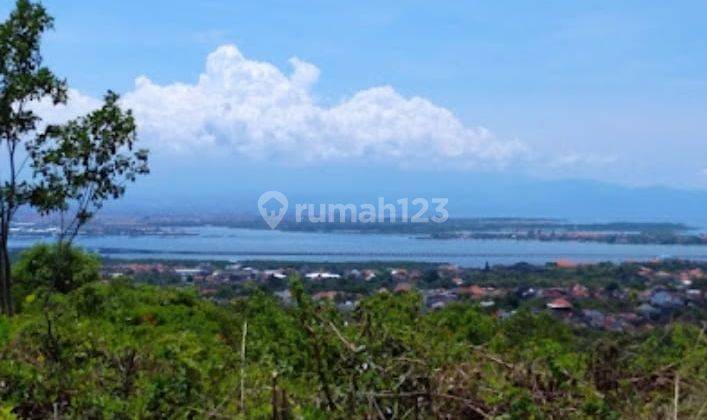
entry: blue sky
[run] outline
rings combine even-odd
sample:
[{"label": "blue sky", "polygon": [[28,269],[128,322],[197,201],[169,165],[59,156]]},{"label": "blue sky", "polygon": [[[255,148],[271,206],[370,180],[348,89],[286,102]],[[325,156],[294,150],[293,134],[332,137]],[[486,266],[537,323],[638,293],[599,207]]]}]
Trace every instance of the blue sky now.
[{"label": "blue sky", "polygon": [[[266,161],[269,172],[287,178],[299,168],[351,167],[353,172],[368,164],[398,172],[424,173],[431,165],[465,176],[501,177],[516,176],[543,179],[586,179],[632,186],[662,185],[703,190],[707,185],[707,24],[707,3],[700,1],[656,2],[649,1],[537,2],[506,1],[468,2],[342,2],[130,1],[120,2],[57,0],[43,2],[56,19],[56,30],[45,39],[45,59],[77,92],[78,111],[90,106],[106,87],[122,92],[146,128],[143,136],[155,154],[156,184],[178,169],[191,177],[200,174],[194,155],[210,161],[213,172],[239,177],[257,173]],[[267,98],[256,117],[250,116],[253,90],[283,86],[287,100]],[[194,103],[214,93],[199,106],[227,108],[186,123],[195,110],[182,110],[182,103]],[[199,84],[210,53],[217,68],[209,77],[208,89]],[[253,78],[245,91],[229,87],[244,70]],[[243,100],[249,106],[220,120]],[[265,118],[261,112],[275,106],[279,111]],[[4,16],[11,7],[5,1],[0,8]],[[134,80],[144,75],[141,87]],[[389,90],[370,90],[384,85]]]}]

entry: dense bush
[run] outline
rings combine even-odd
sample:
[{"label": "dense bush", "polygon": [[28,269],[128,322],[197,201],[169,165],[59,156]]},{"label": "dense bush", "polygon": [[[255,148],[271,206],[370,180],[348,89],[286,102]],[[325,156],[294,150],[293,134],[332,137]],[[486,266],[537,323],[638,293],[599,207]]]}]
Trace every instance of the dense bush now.
[{"label": "dense bush", "polygon": [[15,284],[14,291],[14,297],[19,309],[27,296],[39,289],[64,293],[69,292],[84,284],[100,280],[100,259],[95,255],[87,253],[78,248],[66,245],[48,244],[39,244],[25,250],[20,255],[18,260],[13,265],[12,271]]},{"label": "dense bush", "polygon": [[0,319],[0,409],[23,418],[44,418],[59,415],[72,418],[257,417],[293,417],[320,418],[350,416],[479,418],[489,416],[576,418],[595,417],[664,417],[674,413],[676,383],[680,418],[699,417],[707,397],[707,344],[700,328],[677,324],[638,336],[602,336],[589,339],[552,318],[522,311],[505,321],[499,320],[470,305],[456,304],[440,311],[424,312],[419,295],[381,293],[363,300],[354,313],[341,313],[328,304],[313,303],[297,281],[292,288],[295,303],[288,308],[263,292],[219,306],[199,297],[193,290],[136,285],[124,278],[107,283],[91,283],[65,294],[52,294],[47,302],[26,302],[23,313],[11,320]]}]

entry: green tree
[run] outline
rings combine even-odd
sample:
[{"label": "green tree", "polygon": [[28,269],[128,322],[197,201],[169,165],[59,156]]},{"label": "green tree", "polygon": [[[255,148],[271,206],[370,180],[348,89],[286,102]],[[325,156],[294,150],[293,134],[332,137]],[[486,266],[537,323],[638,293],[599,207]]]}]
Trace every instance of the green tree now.
[{"label": "green tree", "polygon": [[118,104],[118,95],[110,90],[104,97],[105,102],[103,106],[87,115],[70,121],[63,125],[51,125],[34,141],[28,144],[35,178],[39,180],[30,201],[41,213],[60,212],[62,224],[59,239],[59,246],[70,245],[82,226],[101,208],[106,200],[120,198],[125,192],[127,183],[135,181],[137,176],[148,173],[147,158],[148,154],[145,149],[133,150],[137,140],[135,122],[130,110],[123,111]]},{"label": "green tree", "polygon": [[39,244],[22,252],[18,260],[13,266],[12,274],[15,282],[14,296],[19,305],[22,299],[41,287],[46,288],[51,291],[56,291],[62,293],[67,293],[83,285],[100,279],[100,262],[97,256],[85,252],[77,248],[66,248],[60,251],[57,244]]},{"label": "green tree", "polygon": [[[8,244],[11,223],[18,209],[24,205],[31,205],[43,214],[60,211],[62,223],[58,246],[57,260],[64,253],[69,253],[71,243],[81,227],[100,209],[106,200],[118,198],[124,194],[126,184],[135,180],[136,176],[147,173],[147,150],[134,150],[136,138],[136,126],[130,111],[123,111],[118,104],[118,95],[109,91],[105,96],[105,103],[100,109],[62,125],[43,126],[39,115],[32,111],[32,103],[48,99],[55,105],[67,102],[66,83],[55,76],[48,68],[43,66],[40,46],[43,33],[52,28],[53,20],[42,6],[27,0],[18,0],[15,9],[0,27],[0,141],[6,145],[7,179],[0,179],[0,310],[9,315],[13,315],[12,282]],[[22,172],[28,164],[33,170],[31,177]]]},{"label": "green tree", "polygon": [[25,140],[36,132],[40,118],[29,108],[33,101],[49,98],[54,104],[64,103],[66,99],[66,83],[59,79],[47,68],[43,66],[40,51],[41,35],[53,26],[53,20],[41,5],[34,4],[27,0],[18,0],[16,7],[7,20],[0,25],[0,129],[1,141],[6,150],[5,161],[7,165],[4,178],[0,180],[0,299],[1,308],[4,313],[12,314],[10,259],[7,245],[11,222],[19,207],[27,203],[33,186],[22,177],[23,164],[20,160],[23,151],[21,146]]}]

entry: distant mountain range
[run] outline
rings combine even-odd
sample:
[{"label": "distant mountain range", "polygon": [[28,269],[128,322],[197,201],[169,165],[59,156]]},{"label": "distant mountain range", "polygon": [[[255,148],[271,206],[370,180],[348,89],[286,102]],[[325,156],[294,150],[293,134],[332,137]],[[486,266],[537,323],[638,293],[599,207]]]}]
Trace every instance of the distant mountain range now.
[{"label": "distant mountain range", "polygon": [[288,197],[291,207],[296,203],[355,203],[374,202],[381,196],[389,203],[404,197],[445,197],[449,199],[448,209],[452,218],[465,217],[543,217],[564,219],[577,222],[640,221],[663,222],[682,222],[696,227],[707,226],[707,191],[687,190],[665,187],[630,187],[603,182],[583,180],[545,180],[505,174],[440,171],[411,171],[362,168],[291,168],[272,170],[266,167],[241,169],[206,168],[197,176],[190,172],[173,171],[169,173],[157,171],[133,187],[124,199],[109,206],[107,211],[146,214],[189,213],[227,213],[257,215],[257,200],[262,193],[269,190],[279,190]]}]

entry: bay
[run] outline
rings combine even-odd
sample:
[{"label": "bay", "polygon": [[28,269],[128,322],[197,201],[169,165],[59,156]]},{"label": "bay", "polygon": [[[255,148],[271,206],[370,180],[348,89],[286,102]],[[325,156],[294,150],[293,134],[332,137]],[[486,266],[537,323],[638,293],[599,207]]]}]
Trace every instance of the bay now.
[{"label": "bay", "polygon": [[[610,244],[591,242],[558,242],[515,240],[473,240],[459,239],[445,240],[425,239],[403,234],[394,234],[298,232],[203,226],[183,229],[186,235],[153,235],[131,236],[124,235],[80,236],[76,243],[87,250],[112,258],[140,259],[226,260],[230,261],[263,260],[327,262],[402,261],[450,263],[469,267],[500,264],[507,265],[522,262],[541,264],[562,259],[588,263],[605,261],[618,262],[633,260],[644,261],[659,258],[676,258],[707,261],[707,246]],[[41,241],[50,242],[50,237],[25,236],[12,238],[10,247],[22,248]]]}]

